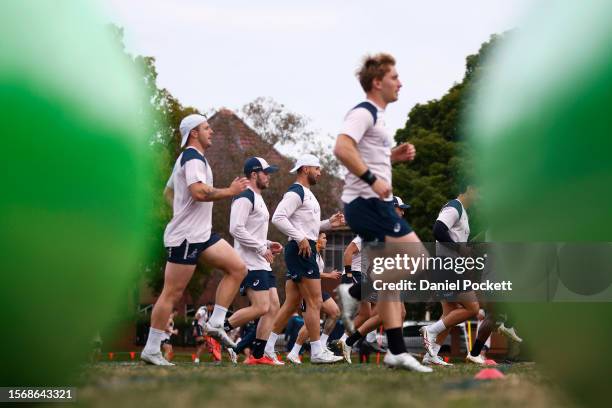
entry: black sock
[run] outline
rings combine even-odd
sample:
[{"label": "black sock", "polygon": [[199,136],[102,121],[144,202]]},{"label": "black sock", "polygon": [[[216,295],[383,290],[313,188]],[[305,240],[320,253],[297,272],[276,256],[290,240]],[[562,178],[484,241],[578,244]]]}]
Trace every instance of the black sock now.
[{"label": "black sock", "polygon": [[406,349],[402,332],[402,327],[397,327],[399,328],[387,329],[386,332],[388,343],[388,348],[391,353],[395,355],[401,354],[406,352]]},{"label": "black sock", "polygon": [[259,339],[255,339],[253,342],[253,356],[258,359],[262,357],[263,356],[266,343],[266,340]]},{"label": "black sock", "polygon": [[357,284],[353,284],[348,290],[349,294],[354,298],[360,301],[361,301],[361,285]]},{"label": "black sock", "polygon": [[349,336],[346,340],[346,344],[351,347],[360,339],[364,337],[357,329],[354,333]]},{"label": "black sock", "polygon": [[230,323],[228,319],[227,318],[224,322],[224,330],[227,332],[231,331],[231,330],[235,328],[230,324]]},{"label": "black sock", "polygon": [[485,346],[485,342],[478,339],[476,339],[473,347],[470,353],[471,356],[476,357],[481,353],[483,346]]}]

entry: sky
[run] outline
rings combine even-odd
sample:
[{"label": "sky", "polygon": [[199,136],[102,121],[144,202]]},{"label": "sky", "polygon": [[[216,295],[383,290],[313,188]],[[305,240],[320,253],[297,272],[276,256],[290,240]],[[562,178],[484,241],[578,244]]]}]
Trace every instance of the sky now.
[{"label": "sky", "polygon": [[310,118],[310,127],[324,140],[337,134],[347,111],[365,98],[354,73],[366,53],[389,52],[396,58],[398,71],[403,84],[398,102],[387,106],[385,121],[392,131],[404,127],[408,113],[415,104],[439,98],[456,82],[460,82],[464,74],[466,56],[477,52],[481,44],[493,34],[517,27],[535,0],[493,0],[325,1],[285,1],[121,0],[101,0],[101,6],[108,20],[124,28],[126,47],[130,53],[155,57],[158,74],[158,86],[167,88],[184,105],[194,106],[202,111],[224,107],[235,110],[260,96],[272,98],[290,110]]}]

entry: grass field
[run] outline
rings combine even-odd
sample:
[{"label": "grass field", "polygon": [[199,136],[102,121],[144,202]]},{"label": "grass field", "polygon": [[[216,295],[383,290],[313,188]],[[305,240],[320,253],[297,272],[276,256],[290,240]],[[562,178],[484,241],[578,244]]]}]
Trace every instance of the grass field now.
[{"label": "grass field", "polygon": [[405,371],[391,370],[375,364],[339,364],[332,366],[319,366],[307,364],[300,366],[268,367],[205,363],[197,366],[180,358],[176,367],[151,367],[138,362],[100,362],[84,368],[78,388],[79,405],[95,407],[145,407],[170,406],[174,408],[203,406],[218,407],[282,407],[305,406],[314,407],[365,406],[369,407],[408,406],[438,407],[443,406],[461,407],[482,406],[519,407],[573,406],[538,369],[534,363],[522,363],[497,367],[506,374],[504,380],[482,381],[472,379],[480,368],[460,362],[453,367],[436,369],[432,374],[421,374]]}]

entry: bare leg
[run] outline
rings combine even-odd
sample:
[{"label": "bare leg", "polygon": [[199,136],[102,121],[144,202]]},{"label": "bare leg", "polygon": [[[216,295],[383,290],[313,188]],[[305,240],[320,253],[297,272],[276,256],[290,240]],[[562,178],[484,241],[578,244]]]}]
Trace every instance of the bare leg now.
[{"label": "bare leg", "polygon": [[300,293],[304,299],[306,306],[306,310],[304,314],[304,319],[305,325],[308,331],[311,343],[320,339],[320,325],[319,321],[322,302],[320,279],[309,279],[303,278],[298,285]]},{"label": "bare leg", "polygon": [[235,312],[228,320],[232,327],[240,327],[252,320],[256,319],[257,317],[264,316],[270,310],[270,298],[268,290],[256,291],[249,288],[247,291],[247,296],[251,304],[247,307],[241,309]]},{"label": "bare leg", "polygon": [[216,293],[215,302],[218,305],[227,308],[231,305],[238,291],[239,287],[247,272],[246,266],[237,253],[225,240],[221,240],[216,243],[202,252],[201,258],[205,263],[213,268],[219,269],[223,271],[224,275],[218,285]]}]

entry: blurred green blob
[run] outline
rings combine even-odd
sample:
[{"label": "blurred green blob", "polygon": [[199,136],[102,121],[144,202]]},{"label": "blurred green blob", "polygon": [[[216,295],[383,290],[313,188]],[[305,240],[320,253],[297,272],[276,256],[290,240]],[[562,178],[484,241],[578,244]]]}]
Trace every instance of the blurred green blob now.
[{"label": "blurred green blob", "polygon": [[152,167],[147,147],[147,104],[137,76],[104,21],[97,17],[89,2],[35,1],[10,0],[2,2],[0,17],[0,103],[2,143],[0,165],[3,181],[0,205],[0,257],[2,264],[2,282],[0,286],[0,308],[4,316],[2,342],[1,385],[65,385],[79,363],[85,361],[94,335],[113,319],[128,295],[127,286],[137,272],[143,253],[143,239],[148,223],[150,197],[147,180]]},{"label": "blurred green blob", "polygon": [[[493,241],[612,241],[612,218],[610,212],[612,197],[612,143],[610,117],[612,101],[612,1],[598,0],[589,2],[542,2],[528,20],[491,57],[492,67],[480,84],[468,125],[478,147],[477,163],[483,191],[483,208],[489,221]],[[612,333],[612,305],[608,303],[512,304],[518,331],[539,359],[561,383],[562,387],[582,403],[595,406],[609,404],[609,379],[612,374],[612,354],[607,352]],[[577,272],[584,281],[591,278],[586,262],[584,268],[566,268],[562,281],[575,283],[577,279],[566,274]],[[581,291],[596,291],[588,285],[581,285]],[[606,286],[608,280],[596,275]]]}]

